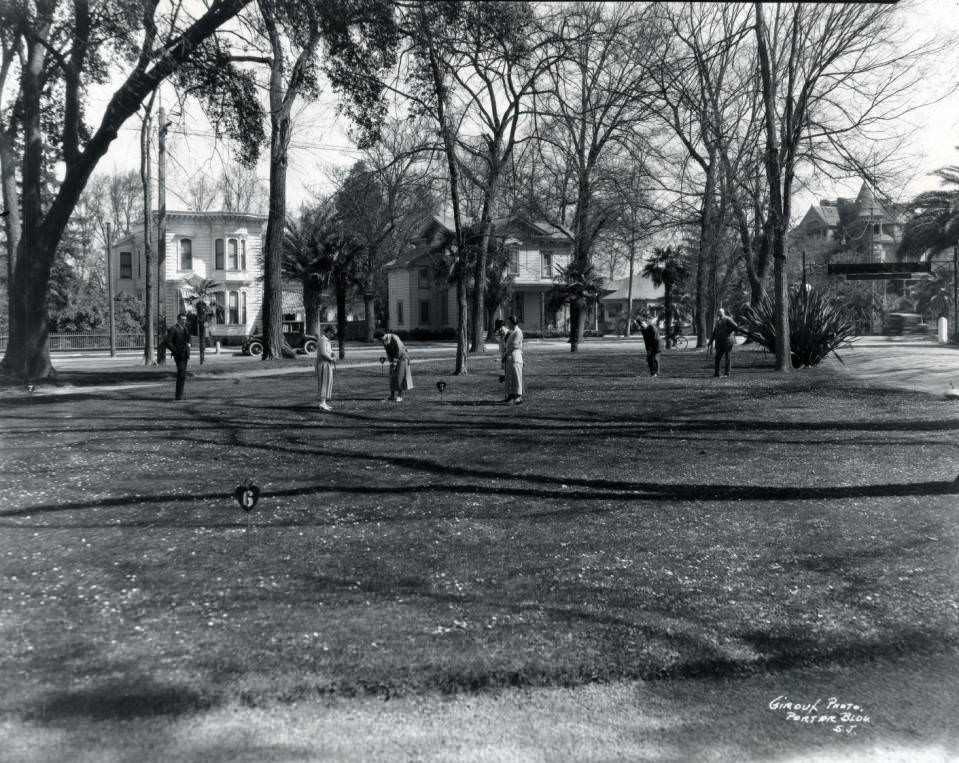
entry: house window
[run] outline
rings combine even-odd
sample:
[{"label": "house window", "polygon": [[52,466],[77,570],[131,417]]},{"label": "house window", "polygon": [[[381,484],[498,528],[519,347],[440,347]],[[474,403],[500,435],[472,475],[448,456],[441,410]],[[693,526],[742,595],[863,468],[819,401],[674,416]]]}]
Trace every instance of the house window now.
[{"label": "house window", "polygon": [[246,292],[242,292],[240,298],[240,324],[246,325],[247,319],[247,296]]},{"label": "house window", "polygon": [[420,268],[418,271],[418,287],[422,289],[428,289],[430,286],[429,268]]},{"label": "house window", "polygon": [[404,325],[404,312],[403,308],[404,306],[402,300],[397,300],[397,325]]},{"label": "house window", "polygon": [[240,269],[245,271],[247,267],[246,260],[246,243],[245,239],[240,239]]},{"label": "house window", "polygon": [[225,292],[219,291],[221,292],[215,292],[214,296],[217,307],[217,313],[225,319],[226,315],[226,296]]},{"label": "house window", "polygon": [[515,275],[519,273],[519,253],[516,249],[509,252],[509,272],[511,275]]},{"label": "house window", "polygon": [[420,300],[420,323],[430,324],[430,304],[429,300]]},{"label": "house window", "polygon": [[224,270],[224,243],[223,239],[215,239],[215,264],[214,266],[216,270]]},{"label": "house window", "polygon": [[229,270],[238,270],[238,245],[237,240],[230,238],[227,243],[228,256]]},{"label": "house window", "polygon": [[235,292],[229,292],[229,309],[228,322],[235,325],[239,323],[238,293],[234,291]]},{"label": "house window", "polygon": [[179,243],[180,255],[180,270],[186,271],[188,270],[192,270],[192,239],[181,239]]},{"label": "house window", "polygon": [[881,232],[881,224],[877,222],[873,224],[873,233],[876,234],[880,234]]},{"label": "house window", "polygon": [[552,258],[552,254],[544,252],[542,255],[542,278],[552,278],[553,274]]},{"label": "house window", "polygon": [[132,252],[120,252],[120,271],[119,278],[132,279]]}]

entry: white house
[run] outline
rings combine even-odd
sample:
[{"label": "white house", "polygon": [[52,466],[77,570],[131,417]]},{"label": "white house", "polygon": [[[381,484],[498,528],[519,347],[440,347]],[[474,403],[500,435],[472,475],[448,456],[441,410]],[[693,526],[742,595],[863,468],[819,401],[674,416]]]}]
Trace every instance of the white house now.
[{"label": "white house", "polygon": [[[193,294],[193,284],[203,279],[212,279],[223,287],[214,293],[226,319],[214,328],[215,336],[236,340],[251,333],[258,321],[262,303],[262,245],[267,217],[263,215],[231,212],[192,212],[168,211],[166,217],[166,255],[158,285],[159,313],[170,326],[179,312],[191,313],[192,309],[186,299]],[[143,227],[141,223],[132,233],[114,241],[111,274],[116,294],[125,291],[145,299],[145,257],[143,251]],[[284,298],[284,313],[287,308]]]},{"label": "white house", "polygon": [[[557,267],[568,265],[571,254],[571,241],[568,235],[549,223],[528,221],[519,217],[494,220],[494,235],[503,238],[510,253],[508,269],[513,279],[513,299],[506,311],[515,314],[526,332],[536,333],[565,327],[568,321],[565,308],[558,314],[550,312],[546,294],[554,286]],[[441,258],[432,249],[436,239],[453,231],[451,222],[435,216],[427,225],[415,246],[408,252],[387,264],[389,325],[392,330],[403,332],[446,332],[454,330],[456,325],[456,285],[449,283],[439,263]]]}]

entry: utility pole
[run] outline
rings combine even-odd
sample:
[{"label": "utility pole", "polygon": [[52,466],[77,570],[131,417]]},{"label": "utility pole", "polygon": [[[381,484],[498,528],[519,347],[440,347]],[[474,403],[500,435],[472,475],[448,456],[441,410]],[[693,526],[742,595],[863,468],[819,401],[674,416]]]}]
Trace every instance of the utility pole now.
[{"label": "utility pole", "polygon": [[953,294],[954,316],[953,329],[954,343],[959,344],[959,243],[954,244],[953,272]]},{"label": "utility pole", "polygon": [[[165,284],[163,276],[165,267],[166,245],[166,216],[165,183],[166,135],[171,122],[166,121],[165,110],[161,103],[159,107],[158,142],[158,210],[157,233],[157,269],[158,273],[156,289],[157,293],[157,309],[158,337],[165,337],[166,325],[164,290]],[[157,357],[158,364],[164,364],[166,354],[165,347],[161,347],[158,352]]]},{"label": "utility pole", "polygon": [[802,287],[804,293],[807,287],[807,279],[806,256],[806,251],[804,248],[802,251]]},{"label": "utility pole", "polygon": [[115,357],[116,351],[115,317],[114,296],[114,289],[112,273],[112,245],[111,222],[107,221],[106,225],[107,251],[107,278],[109,309],[108,313],[109,317],[109,348],[111,357]]},{"label": "utility pole", "polygon": [[153,314],[153,292],[155,288],[153,280],[152,219],[150,132],[152,120],[152,109],[153,101],[152,96],[146,105],[141,130],[141,160],[140,173],[144,196],[143,247],[145,262],[145,322],[144,365],[152,365],[155,361],[156,338],[155,331],[155,322]]}]

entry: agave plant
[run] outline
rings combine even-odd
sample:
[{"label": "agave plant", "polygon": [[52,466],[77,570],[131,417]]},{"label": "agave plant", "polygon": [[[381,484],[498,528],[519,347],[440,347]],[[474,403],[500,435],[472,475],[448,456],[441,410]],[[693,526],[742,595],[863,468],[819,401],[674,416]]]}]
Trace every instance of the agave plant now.
[{"label": "agave plant", "polygon": [[[798,287],[791,290],[789,304],[790,349],[793,368],[815,366],[831,352],[841,359],[835,350],[855,334],[855,326],[841,300],[825,290],[807,286],[806,288]],[[749,338],[771,352],[775,352],[775,328],[773,300],[766,293],[757,305],[748,307],[744,311],[744,328]]]}]

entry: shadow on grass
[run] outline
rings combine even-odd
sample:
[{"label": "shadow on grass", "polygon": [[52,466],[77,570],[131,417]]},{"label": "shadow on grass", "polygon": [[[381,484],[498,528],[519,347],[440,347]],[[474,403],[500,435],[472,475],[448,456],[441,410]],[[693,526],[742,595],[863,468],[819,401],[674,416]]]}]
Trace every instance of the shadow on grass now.
[{"label": "shadow on grass", "polygon": [[212,697],[202,695],[190,688],[158,684],[146,679],[129,677],[125,680],[107,683],[89,689],[67,690],[51,693],[40,700],[25,713],[28,719],[44,721],[54,721],[84,718],[95,720],[128,720],[159,716],[176,715],[212,708],[216,703]]},{"label": "shadow on grass", "polygon": [[[543,489],[496,484],[460,483],[456,484],[384,485],[316,485],[262,492],[260,500],[325,494],[378,495],[456,494],[507,496],[570,501],[626,502],[631,501],[739,501],[743,502],[803,500],[827,500],[916,496],[959,495],[959,480],[826,487],[739,485],[691,485],[656,483],[623,483],[601,480],[577,480],[566,478],[565,484],[594,488],[590,490],[559,489]],[[170,493],[104,498],[89,502],[79,501],[56,504],[42,504],[0,512],[0,519],[100,508],[169,503],[181,505],[209,501],[233,503],[232,487],[226,491],[194,494]],[[571,508],[528,512],[521,515],[507,513],[511,518],[573,518],[589,513],[612,510],[610,506],[602,505],[593,509]],[[439,470],[449,475],[473,474],[472,470],[444,467]],[[558,482],[553,479],[534,475],[517,475],[517,480]],[[376,521],[393,521],[414,519],[406,515],[391,517],[377,514]],[[484,477],[502,481],[503,475],[482,473]],[[164,526],[163,521],[149,521],[143,526]],[[462,510],[451,515],[463,515]],[[227,526],[246,526],[237,523]]]}]

